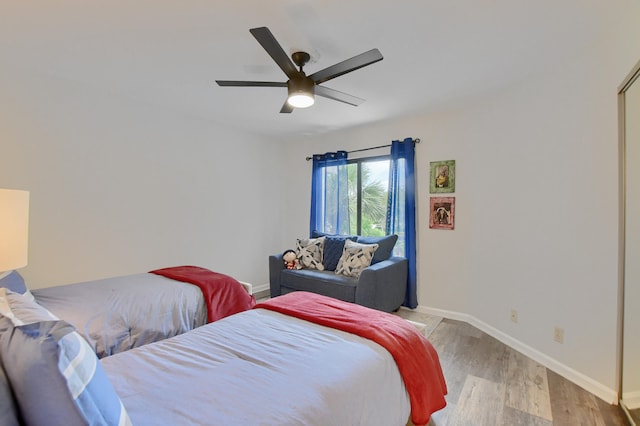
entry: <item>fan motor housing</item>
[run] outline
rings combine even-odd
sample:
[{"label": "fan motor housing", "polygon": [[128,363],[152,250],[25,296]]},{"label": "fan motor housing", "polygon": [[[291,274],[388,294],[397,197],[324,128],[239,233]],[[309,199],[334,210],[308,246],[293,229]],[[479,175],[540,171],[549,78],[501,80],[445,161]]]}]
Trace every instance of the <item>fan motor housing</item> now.
[{"label": "fan motor housing", "polygon": [[287,83],[288,91],[289,95],[298,93],[312,94],[316,93],[314,89],[315,85],[313,79],[307,76],[303,72],[302,75],[296,78],[291,78]]}]

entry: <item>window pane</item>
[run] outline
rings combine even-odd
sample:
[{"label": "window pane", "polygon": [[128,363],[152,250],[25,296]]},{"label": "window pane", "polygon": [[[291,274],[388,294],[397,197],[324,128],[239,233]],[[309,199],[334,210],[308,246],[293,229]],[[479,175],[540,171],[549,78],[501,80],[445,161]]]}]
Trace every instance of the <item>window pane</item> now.
[{"label": "window pane", "polygon": [[358,231],[358,216],[357,199],[359,190],[358,185],[358,181],[357,177],[358,171],[358,163],[349,163],[347,167],[348,173],[348,188],[349,208],[350,224],[350,228],[349,235],[356,235]]},{"label": "window pane", "polygon": [[361,209],[361,234],[365,236],[381,236],[385,234],[385,227],[387,204],[389,169],[389,160],[377,160],[373,161],[366,161],[362,163],[361,171],[362,187],[360,188],[362,200]]}]

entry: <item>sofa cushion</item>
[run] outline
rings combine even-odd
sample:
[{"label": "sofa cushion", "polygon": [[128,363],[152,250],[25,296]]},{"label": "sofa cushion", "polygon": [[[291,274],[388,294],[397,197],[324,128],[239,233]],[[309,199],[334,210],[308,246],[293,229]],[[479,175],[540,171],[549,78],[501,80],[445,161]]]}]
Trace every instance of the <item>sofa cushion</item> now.
[{"label": "sofa cushion", "polygon": [[335,273],[340,274],[358,279],[363,270],[370,265],[375,252],[378,247],[378,244],[363,244],[347,240],[344,246],[343,253],[338,263]]},{"label": "sofa cushion", "polygon": [[371,264],[375,264],[382,261],[389,259],[392,255],[393,250],[398,239],[398,236],[394,234],[395,235],[388,235],[379,237],[369,236],[358,236],[357,241],[358,243],[367,244],[378,244],[379,246],[375,253],[373,258]]},{"label": "sofa cushion", "polygon": [[302,270],[282,270],[281,281],[281,295],[293,291],[307,291],[316,293],[346,301],[355,302],[355,293],[358,282],[356,279],[342,275],[338,275],[332,271]]},{"label": "sofa cushion", "polygon": [[320,270],[320,271],[324,270],[324,266],[322,263],[323,251],[324,249],[325,237],[320,237],[318,238],[298,239],[296,244],[297,250],[296,249],[298,262],[303,268]]}]

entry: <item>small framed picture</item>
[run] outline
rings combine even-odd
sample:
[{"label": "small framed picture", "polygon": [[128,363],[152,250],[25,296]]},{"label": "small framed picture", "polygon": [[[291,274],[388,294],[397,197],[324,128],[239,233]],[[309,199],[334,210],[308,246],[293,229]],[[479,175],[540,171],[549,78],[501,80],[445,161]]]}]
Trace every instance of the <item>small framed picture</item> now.
[{"label": "small framed picture", "polygon": [[455,193],[455,160],[449,160],[447,161],[430,162],[430,193]]},{"label": "small framed picture", "polygon": [[454,228],[455,212],[455,197],[430,197],[430,212],[429,227],[433,229],[444,229],[453,230]]}]

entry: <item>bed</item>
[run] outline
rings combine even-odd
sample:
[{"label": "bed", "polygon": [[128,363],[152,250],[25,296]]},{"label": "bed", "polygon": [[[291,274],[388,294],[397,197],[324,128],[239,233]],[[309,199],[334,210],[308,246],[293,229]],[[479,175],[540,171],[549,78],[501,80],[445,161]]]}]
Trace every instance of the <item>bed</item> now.
[{"label": "bed", "polygon": [[[168,339],[140,347],[99,360],[91,353],[92,373],[76,400],[50,387],[53,380],[37,380],[46,373],[34,371],[34,366],[20,359],[20,351],[39,353],[36,341],[56,340],[59,353],[71,352],[77,366],[80,350],[69,350],[64,341],[75,333],[65,328],[64,321],[35,321],[33,312],[17,314],[25,319],[21,327],[4,312],[0,300],[0,365],[6,376],[5,393],[13,394],[13,406],[1,407],[3,412],[34,425],[41,421],[54,426],[58,418],[67,425],[75,425],[74,418],[97,424],[140,425],[174,424],[205,425],[231,424],[296,425],[384,425],[427,424],[432,413],[445,406],[446,385],[436,352],[430,344],[411,324],[396,316],[312,293],[295,292],[258,304],[254,308]],[[55,356],[47,373],[54,378],[69,368]],[[51,357],[43,349],[41,357]]]},{"label": "bed", "polygon": [[66,321],[74,326],[100,358],[108,356],[150,343],[172,337],[227,316],[250,308],[255,304],[255,300],[238,281],[229,276],[194,266],[181,266],[154,270],[148,273],[142,273],[33,290],[31,292],[36,301],[58,318]]}]

